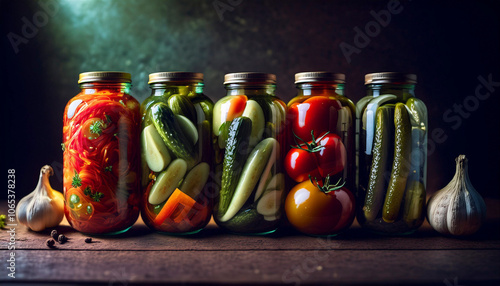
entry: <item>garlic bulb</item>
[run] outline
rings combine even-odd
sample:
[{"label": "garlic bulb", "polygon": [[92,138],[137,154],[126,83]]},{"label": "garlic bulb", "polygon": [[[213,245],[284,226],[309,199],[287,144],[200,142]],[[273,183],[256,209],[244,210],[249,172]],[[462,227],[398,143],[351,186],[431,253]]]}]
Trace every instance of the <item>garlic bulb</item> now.
[{"label": "garlic bulb", "polygon": [[472,234],[478,230],[484,221],[486,216],[486,206],[484,201],[480,194],[474,189],[469,179],[467,161],[465,155],[459,155],[456,159],[456,172],[450,183],[445,187],[437,192],[429,199],[428,206],[428,221],[435,230],[443,234],[460,235],[468,235]]},{"label": "garlic bulb", "polygon": [[34,191],[20,200],[16,209],[16,214],[18,222],[27,226],[34,231],[40,231],[45,229],[45,228],[57,226],[62,221],[64,214],[64,199],[63,194],[51,188],[49,177],[53,175],[53,170],[51,166],[46,165],[41,168],[38,184]]}]

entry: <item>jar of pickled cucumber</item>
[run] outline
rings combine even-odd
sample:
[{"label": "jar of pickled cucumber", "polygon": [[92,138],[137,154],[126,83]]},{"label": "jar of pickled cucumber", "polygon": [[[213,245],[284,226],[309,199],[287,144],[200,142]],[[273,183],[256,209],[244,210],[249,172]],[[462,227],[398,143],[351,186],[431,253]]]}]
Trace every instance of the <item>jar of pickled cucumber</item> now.
[{"label": "jar of pickled cucumber", "polygon": [[284,175],[281,162],[285,139],[286,106],[282,100],[275,96],[276,82],[276,76],[272,74],[247,72],[226,74],[224,83],[228,94],[214,105],[213,126],[213,132],[216,137],[216,144],[215,161],[217,165],[216,170],[220,187],[214,209],[214,219],[219,226],[229,231],[244,234],[263,234],[275,232],[283,215],[283,202],[285,197],[284,186]]},{"label": "jar of pickled cucumber", "polygon": [[425,216],[427,149],[427,110],[425,104],[415,96],[416,75],[392,72],[371,73],[365,76],[365,83],[367,90],[367,96],[361,99],[356,105],[357,135],[358,197],[359,206],[357,217],[360,224],[364,227],[377,233],[390,234],[408,234],[413,232],[423,223]]},{"label": "jar of pickled cucumber", "polygon": [[355,214],[355,201],[353,193],[355,180],[354,121],[355,108],[353,102],[344,95],[345,75],[331,72],[304,72],[295,74],[295,82],[298,92],[297,96],[289,101],[287,113],[289,134],[287,150],[284,163],[289,185],[291,190],[287,197],[285,207],[288,220],[296,229],[309,235],[326,236],[335,235],[346,229],[352,224]]},{"label": "jar of pickled cucumber", "polygon": [[188,72],[162,72],[149,74],[149,83],[152,93],[141,105],[142,121],[141,141],[142,175],[143,198],[141,212],[143,220],[150,228],[159,232],[170,234],[190,234],[198,232],[206,226],[211,218],[213,195],[216,188],[213,185],[212,159],[213,153],[212,142],[213,138],[211,125],[212,119],[213,102],[203,92],[203,74]]},{"label": "jar of pickled cucumber", "polygon": [[139,150],[140,114],[140,104],[130,95],[131,77],[130,73],[114,72],[88,72],[80,74],[79,81],[81,92],[69,101],[64,111],[63,124],[63,141],[62,145],[64,162],[63,175],[63,187],[65,199],[65,215],[71,226],[78,231],[90,234],[112,234],[121,233],[129,229],[138,218],[140,198],[140,155]]}]

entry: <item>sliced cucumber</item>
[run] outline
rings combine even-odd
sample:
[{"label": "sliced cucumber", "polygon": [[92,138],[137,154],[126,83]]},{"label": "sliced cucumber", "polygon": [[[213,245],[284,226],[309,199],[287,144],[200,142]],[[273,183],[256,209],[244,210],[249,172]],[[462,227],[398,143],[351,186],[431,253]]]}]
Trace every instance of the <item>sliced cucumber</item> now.
[{"label": "sliced cucumber", "polygon": [[364,112],[364,110],[368,104],[373,98],[373,96],[365,96],[358,101],[356,105],[356,118],[361,118],[361,117]]},{"label": "sliced cucumber", "polygon": [[267,216],[264,216],[264,220],[269,221],[275,221],[279,219],[280,217],[277,215],[271,215]]},{"label": "sliced cucumber", "polygon": [[281,190],[272,190],[270,191],[265,193],[259,201],[258,200],[256,211],[257,209],[257,212],[265,217],[267,216],[271,216],[277,214],[280,208],[281,202],[281,196],[283,191]]},{"label": "sliced cucumber", "polygon": [[219,220],[223,222],[230,220],[242,207],[248,199],[260,178],[266,164],[269,160],[273,150],[275,150],[275,146],[277,143],[276,139],[272,138],[267,138],[260,142],[251,152],[243,168],[242,172],[233,196],[226,213]]},{"label": "sliced cucumber", "polygon": [[275,175],[274,175],[266,186],[265,189],[266,190],[283,190],[284,188],[284,181],[285,183],[284,175],[283,173],[279,173]]},{"label": "sliced cucumber", "polygon": [[225,121],[220,127],[220,132],[218,136],[217,142],[220,149],[224,149],[229,135],[229,128],[231,124],[231,121]]},{"label": "sliced cucumber", "polygon": [[153,205],[161,204],[162,202],[166,201],[176,188],[179,182],[183,178],[185,174],[187,169],[187,165],[185,161],[181,159],[177,159],[172,162],[166,170],[159,174],[155,182],[152,187],[148,197],[148,202]]},{"label": "sliced cucumber", "polygon": [[254,196],[254,201],[257,201],[258,199],[262,194],[265,189],[266,183],[268,182],[268,178],[271,173],[271,169],[276,162],[278,154],[279,154],[279,143],[276,139],[275,141],[271,155],[270,155],[266,166],[263,172],[258,186]]},{"label": "sliced cucumber", "polygon": [[188,195],[192,198],[196,200],[196,198],[201,192],[207,181],[209,176],[210,168],[209,164],[202,162],[197,165],[188,173],[183,182],[180,188],[181,191]]},{"label": "sliced cucumber", "polygon": [[262,109],[259,104],[259,103],[254,100],[248,100],[242,116],[249,117],[252,121],[252,128],[249,143],[251,147],[255,146],[261,139],[264,132],[265,120],[264,114]]},{"label": "sliced cucumber", "polygon": [[226,123],[227,109],[226,111],[222,110],[222,106],[233,97],[229,95],[221,99],[216,102],[213,108],[213,120],[212,124],[213,128],[213,134],[217,137],[220,133],[220,127],[225,121]]},{"label": "sliced cucumber", "polygon": [[209,120],[206,117],[205,113],[201,105],[199,104],[194,104],[194,105],[196,112],[197,122],[195,123],[199,124],[203,122],[205,120]]},{"label": "sliced cucumber", "polygon": [[171,161],[171,157],[168,150],[163,141],[160,135],[157,131],[154,125],[150,124],[144,128],[141,134],[141,145],[143,154],[146,162],[149,168],[150,169],[155,172],[160,172],[166,168]]},{"label": "sliced cucumber", "polygon": [[196,126],[186,117],[182,115],[175,115],[175,117],[179,125],[183,132],[190,141],[195,145],[198,140],[198,134]]}]

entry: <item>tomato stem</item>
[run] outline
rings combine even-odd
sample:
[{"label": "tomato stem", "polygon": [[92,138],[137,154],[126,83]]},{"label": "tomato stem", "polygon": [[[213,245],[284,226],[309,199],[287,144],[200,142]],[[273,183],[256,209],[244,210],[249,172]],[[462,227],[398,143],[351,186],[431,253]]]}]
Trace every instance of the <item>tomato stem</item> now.
[{"label": "tomato stem", "polygon": [[319,190],[327,194],[333,191],[340,189],[345,185],[345,181],[341,184],[339,185],[340,181],[341,183],[342,178],[341,178],[336,182],[338,183],[332,184],[330,182],[330,177],[328,174],[325,178],[323,182],[322,180],[322,185],[319,183],[316,177],[314,177],[314,182],[311,176],[309,174],[309,178],[312,184],[316,186]]},{"label": "tomato stem", "polygon": [[[322,151],[321,150],[326,146],[318,144],[317,141],[320,142],[328,133],[329,135],[329,131],[325,132],[322,136],[317,139],[315,139],[314,132],[315,131],[311,130],[312,141],[309,143],[301,138],[297,135],[292,131],[292,132],[294,136],[294,141],[296,145],[291,145],[291,148],[300,149],[310,152],[310,153]],[[304,143],[298,143],[297,139],[298,139]],[[302,148],[302,146],[306,146],[306,149]]]}]

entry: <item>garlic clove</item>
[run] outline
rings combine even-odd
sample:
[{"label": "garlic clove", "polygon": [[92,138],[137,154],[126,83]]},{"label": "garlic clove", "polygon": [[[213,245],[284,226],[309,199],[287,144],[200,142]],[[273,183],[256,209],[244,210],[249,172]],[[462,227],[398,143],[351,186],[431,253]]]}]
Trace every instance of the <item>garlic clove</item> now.
[{"label": "garlic clove", "polygon": [[428,221],[435,230],[446,235],[453,235],[457,236],[474,234],[480,228],[486,217],[486,206],[484,201],[480,194],[474,189],[468,175],[468,170],[467,159],[465,155],[461,155],[456,158],[456,172],[453,178],[447,186],[437,192],[429,199],[428,206]]},{"label": "garlic clove", "polygon": [[64,198],[62,193],[56,191],[50,186],[49,177],[53,175],[53,169],[48,165],[41,168],[38,183],[34,191],[20,200],[16,209],[16,214],[18,222],[27,226],[32,230],[36,231],[40,231],[48,227],[53,227],[59,225],[64,216]]}]

